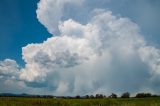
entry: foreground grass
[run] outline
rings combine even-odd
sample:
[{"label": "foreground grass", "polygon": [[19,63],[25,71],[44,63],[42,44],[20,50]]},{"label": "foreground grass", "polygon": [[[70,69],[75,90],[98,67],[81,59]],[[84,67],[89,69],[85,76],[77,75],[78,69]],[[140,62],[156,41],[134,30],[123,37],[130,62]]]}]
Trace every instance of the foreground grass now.
[{"label": "foreground grass", "polygon": [[160,97],[148,98],[134,98],[124,99],[120,98],[116,99],[107,99],[109,98],[103,99],[60,99],[44,98],[24,98],[8,97],[0,97],[0,106],[160,106]]}]

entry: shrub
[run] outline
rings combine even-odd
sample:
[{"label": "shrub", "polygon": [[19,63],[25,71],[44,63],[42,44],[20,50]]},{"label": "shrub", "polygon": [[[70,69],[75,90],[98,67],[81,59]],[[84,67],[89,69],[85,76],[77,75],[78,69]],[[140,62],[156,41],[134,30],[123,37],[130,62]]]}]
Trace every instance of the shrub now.
[{"label": "shrub", "polygon": [[106,97],[102,94],[96,94],[96,96],[94,97],[98,98],[102,98]]},{"label": "shrub", "polygon": [[94,96],[92,95],[90,95],[90,98],[94,98]]},{"label": "shrub", "polygon": [[111,98],[117,98],[117,95],[113,93],[108,97]]},{"label": "shrub", "polygon": [[121,97],[122,98],[129,98],[130,97],[130,93],[128,92],[126,92],[122,94]]},{"label": "shrub", "polygon": [[80,95],[78,95],[74,98],[78,99],[81,98]]},{"label": "shrub", "polygon": [[89,95],[86,95],[85,97],[86,99],[90,98]]},{"label": "shrub", "polygon": [[138,93],[138,95],[137,93],[135,97],[138,98],[151,97],[152,97],[152,94],[150,93]]}]

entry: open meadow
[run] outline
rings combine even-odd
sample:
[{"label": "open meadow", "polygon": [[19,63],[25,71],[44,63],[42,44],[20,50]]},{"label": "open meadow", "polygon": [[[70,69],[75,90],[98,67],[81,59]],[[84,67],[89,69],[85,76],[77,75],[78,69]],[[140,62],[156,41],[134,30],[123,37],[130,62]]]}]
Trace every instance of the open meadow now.
[{"label": "open meadow", "polygon": [[0,106],[160,106],[160,97],[146,98],[116,98],[118,99],[113,98],[95,99],[62,99],[44,98],[34,98],[16,97],[0,97]]}]

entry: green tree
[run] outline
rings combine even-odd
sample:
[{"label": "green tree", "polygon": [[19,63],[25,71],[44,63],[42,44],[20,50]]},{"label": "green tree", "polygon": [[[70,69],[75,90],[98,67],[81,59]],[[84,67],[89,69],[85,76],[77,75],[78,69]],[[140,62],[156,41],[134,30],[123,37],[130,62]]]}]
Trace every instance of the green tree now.
[{"label": "green tree", "polygon": [[111,98],[117,98],[117,95],[113,93],[108,97]]},{"label": "green tree", "polygon": [[129,98],[130,97],[130,93],[128,92],[126,92],[122,94],[121,97],[122,98]]}]

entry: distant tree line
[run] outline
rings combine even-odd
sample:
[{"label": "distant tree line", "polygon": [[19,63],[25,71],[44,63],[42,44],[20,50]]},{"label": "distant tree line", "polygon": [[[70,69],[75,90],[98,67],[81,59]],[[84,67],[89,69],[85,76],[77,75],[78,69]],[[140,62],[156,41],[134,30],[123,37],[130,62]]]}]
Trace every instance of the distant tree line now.
[{"label": "distant tree line", "polygon": [[[81,98],[88,98],[86,99],[92,98],[130,98],[130,93],[128,92],[123,93],[120,97],[118,97],[117,94],[113,93],[109,96],[108,96],[101,94],[97,94],[94,96],[92,95],[88,96],[90,95],[83,96],[79,96],[79,95],[74,98],[78,98],[76,99]],[[160,95],[153,95],[150,93],[137,93],[136,96],[132,97],[133,98],[140,98],[153,97],[160,97]]]},{"label": "distant tree line", "polygon": [[[66,98],[79,99],[84,99],[82,98],[87,99],[94,99],[92,98],[96,99],[105,98],[130,98],[130,93],[128,92],[123,93],[120,97],[118,97],[117,94],[113,93],[112,94],[108,96],[101,94],[96,94],[95,96],[93,95],[88,95],[82,96],[78,95],[74,97],[60,97],[62,98]],[[132,97],[133,98],[140,98],[153,97],[160,97],[160,95],[153,95],[150,93],[137,93],[136,96]]]},{"label": "distant tree line", "polygon": [[[118,97],[117,94],[113,93],[111,95],[107,96],[102,94],[91,95],[79,96],[81,95],[73,96],[60,96],[46,95],[37,95],[23,94],[16,94],[2,93],[1,92],[0,97],[28,97],[43,98],[57,98],[72,99],[93,99],[106,98],[130,98],[130,93],[128,92],[123,93],[120,97]],[[160,95],[153,95],[150,93],[137,93],[135,97],[131,97],[134,98],[139,98],[154,97],[160,97]]]}]

